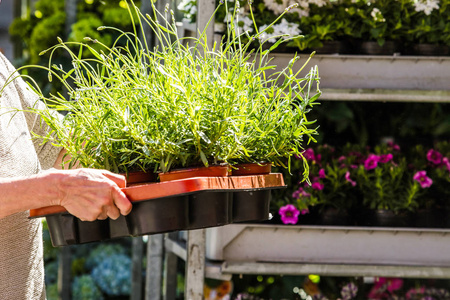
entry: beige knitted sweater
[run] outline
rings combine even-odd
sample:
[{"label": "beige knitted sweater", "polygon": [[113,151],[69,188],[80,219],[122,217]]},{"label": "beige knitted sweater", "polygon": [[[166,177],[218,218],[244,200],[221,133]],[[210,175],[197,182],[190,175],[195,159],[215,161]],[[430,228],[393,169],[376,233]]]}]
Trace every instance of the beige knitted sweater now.
[{"label": "beige knitted sweater", "polygon": [[[21,112],[11,112],[12,108],[23,109],[37,105],[44,105],[28,87],[22,79],[18,79],[7,85],[0,97],[0,177],[6,177],[25,176],[37,173],[44,169],[52,167],[60,150],[47,143],[42,145],[39,141],[31,139],[30,131],[41,133],[46,132],[36,114]],[[0,219],[0,299],[16,300],[45,299],[42,235],[41,219],[28,220],[28,212],[23,212]],[[5,57],[0,53],[0,90],[4,85],[7,79],[15,70]]]}]

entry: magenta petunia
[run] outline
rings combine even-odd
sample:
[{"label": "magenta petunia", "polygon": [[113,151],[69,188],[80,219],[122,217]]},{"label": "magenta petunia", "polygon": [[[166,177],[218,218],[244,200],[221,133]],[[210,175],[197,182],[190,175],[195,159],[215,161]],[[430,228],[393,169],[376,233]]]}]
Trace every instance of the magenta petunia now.
[{"label": "magenta petunia", "polygon": [[315,160],[315,156],[314,151],[312,148],[309,148],[305,150],[302,154],[306,160],[310,161],[314,161]]},{"label": "magenta petunia", "polygon": [[395,142],[390,141],[387,143],[388,147],[390,147],[395,151],[400,151],[400,147],[399,145],[394,143]]},{"label": "magenta petunia", "polygon": [[448,158],[446,157],[445,156],[442,160],[443,163],[446,167],[450,174],[450,162]]},{"label": "magenta petunia", "polygon": [[346,181],[350,183],[352,186],[356,186],[357,183],[350,178],[350,173],[348,170],[345,175],[345,177]]},{"label": "magenta petunia", "polygon": [[426,175],[426,171],[423,170],[421,171],[416,172],[413,178],[415,180],[420,184],[422,188],[426,188],[430,187],[433,183],[432,179],[430,178]]},{"label": "magenta petunia", "polygon": [[323,190],[324,188],[324,184],[323,184],[319,182],[313,182],[311,186],[313,189],[318,190]]},{"label": "magenta petunia", "polygon": [[291,204],[287,204],[287,205],[280,207],[279,211],[280,217],[281,215],[281,220],[283,223],[284,224],[296,224],[298,221],[298,217],[300,213],[300,212],[295,206]]},{"label": "magenta petunia", "polygon": [[325,170],[323,168],[319,170],[319,178],[324,179],[322,178],[326,178]]},{"label": "magenta petunia", "polygon": [[441,153],[433,149],[430,149],[427,153],[426,158],[427,156],[428,161],[432,162],[433,164],[437,165],[441,164],[442,160],[443,157]]},{"label": "magenta petunia", "polygon": [[384,163],[386,163],[392,160],[393,159],[393,155],[389,153],[390,154],[383,154],[379,156],[379,162]]},{"label": "magenta petunia", "polygon": [[300,213],[302,215],[308,214],[309,213],[309,209],[305,208],[307,209],[302,209]]},{"label": "magenta petunia", "polygon": [[372,154],[370,154],[364,162],[364,166],[366,170],[368,170],[375,169],[378,165],[379,159],[380,159],[378,155]]}]

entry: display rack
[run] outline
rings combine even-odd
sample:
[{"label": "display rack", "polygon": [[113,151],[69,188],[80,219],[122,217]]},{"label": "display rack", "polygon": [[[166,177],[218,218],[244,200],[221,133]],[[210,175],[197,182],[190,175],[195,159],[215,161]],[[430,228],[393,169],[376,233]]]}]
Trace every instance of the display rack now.
[{"label": "display rack", "polygon": [[[442,229],[353,227],[286,226],[277,226],[254,224],[244,224],[182,232],[177,239],[166,238],[164,246],[167,252],[186,260],[186,282],[185,291],[186,299],[203,299],[203,276],[219,279],[229,280],[233,274],[272,274],[295,275],[316,274],[334,276],[384,276],[418,278],[450,278],[450,230]],[[321,100],[444,103],[450,103],[450,57],[420,57],[395,55],[389,56],[339,55],[315,55],[310,62],[311,66],[318,65],[320,78]],[[211,1],[203,0],[199,2],[198,28],[203,28],[212,12]],[[285,66],[294,54],[274,54],[270,64]],[[208,34],[208,41],[214,41],[214,34],[211,30]],[[305,54],[298,64],[302,64],[309,55]]]}]

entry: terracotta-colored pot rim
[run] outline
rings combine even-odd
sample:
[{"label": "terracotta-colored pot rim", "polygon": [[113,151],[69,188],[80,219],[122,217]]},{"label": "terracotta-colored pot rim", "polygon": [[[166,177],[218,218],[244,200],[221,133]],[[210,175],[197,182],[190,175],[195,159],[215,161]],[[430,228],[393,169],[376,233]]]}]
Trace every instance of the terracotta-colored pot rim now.
[{"label": "terracotta-colored pot rim", "polygon": [[237,164],[231,167],[231,172],[232,176],[254,175],[270,174],[271,170],[272,164],[268,162],[263,162],[261,163],[249,163]]},{"label": "terracotta-colored pot rim", "polygon": [[215,166],[202,167],[179,169],[163,173],[159,173],[160,182],[164,182],[168,181],[177,180],[195,177],[224,177],[228,176],[228,171],[229,165],[213,165]]}]

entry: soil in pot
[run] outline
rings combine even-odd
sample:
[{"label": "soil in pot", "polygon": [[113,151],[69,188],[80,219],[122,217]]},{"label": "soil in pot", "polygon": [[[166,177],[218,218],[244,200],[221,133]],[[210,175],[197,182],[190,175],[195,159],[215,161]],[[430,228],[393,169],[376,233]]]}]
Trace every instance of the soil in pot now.
[{"label": "soil in pot", "polygon": [[130,213],[125,217],[131,235],[136,236],[174,231],[186,229],[188,222],[188,196],[184,195],[182,196],[178,196],[159,198],[133,202],[133,208]]},{"label": "soil in pot", "polygon": [[230,192],[222,191],[204,191],[195,194],[189,195],[189,225],[187,226],[187,230],[219,226],[231,223],[232,217],[231,213],[232,211],[232,197]]}]

